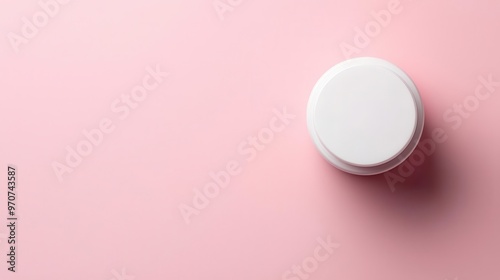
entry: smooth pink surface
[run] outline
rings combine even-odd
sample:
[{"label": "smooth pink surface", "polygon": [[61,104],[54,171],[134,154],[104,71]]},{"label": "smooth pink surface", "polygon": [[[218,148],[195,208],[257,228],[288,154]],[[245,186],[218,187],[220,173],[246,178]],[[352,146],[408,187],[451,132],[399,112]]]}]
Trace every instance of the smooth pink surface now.
[{"label": "smooth pink surface", "polygon": [[[30,17],[40,9],[36,1],[1,0],[0,11],[0,103],[0,279],[59,280],[117,279],[122,268],[136,279],[282,279],[282,274],[313,254],[318,238],[329,236],[341,245],[308,279],[384,280],[500,279],[500,236],[500,87],[455,130],[442,114],[474,93],[480,75],[500,80],[500,1],[401,0],[402,10],[355,56],[373,56],[387,59],[404,69],[419,87],[426,109],[425,138],[436,128],[443,128],[450,138],[392,193],[383,175],[372,177],[351,176],[330,166],[315,149],[306,129],[306,104],[314,83],[327,69],[346,58],[338,47],[343,41],[352,44],[356,27],[363,27],[372,19],[371,12],[387,8],[389,1],[285,1],[244,0],[220,19],[210,1],[117,1],[71,1],[16,53],[6,37],[9,32],[20,33],[23,17]],[[73,146],[83,139],[82,130],[96,128],[104,117],[111,119],[117,128],[60,183],[52,168],[53,161],[64,162],[66,145]],[[232,159],[239,163],[242,170],[187,226],[178,208],[182,203],[191,204],[195,188],[200,189],[211,180],[208,173],[223,170]],[[6,164],[18,166],[18,262],[16,274],[6,270]],[[148,68],[158,64],[171,75],[122,121],[109,109],[112,102],[141,82]],[[251,160],[237,151],[239,144],[268,126],[276,111],[285,108],[297,117]]]}]

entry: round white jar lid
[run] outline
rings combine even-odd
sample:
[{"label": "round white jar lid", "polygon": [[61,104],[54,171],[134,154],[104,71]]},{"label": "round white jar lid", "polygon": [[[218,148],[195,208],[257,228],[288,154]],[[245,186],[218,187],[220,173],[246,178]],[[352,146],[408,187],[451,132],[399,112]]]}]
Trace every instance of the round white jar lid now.
[{"label": "round white jar lid", "polygon": [[319,80],[313,90],[308,105],[308,126],[312,137],[318,149],[327,160],[335,166],[347,172],[362,175],[371,175],[384,172],[396,166],[406,159],[417,145],[423,129],[424,115],[422,103],[417,88],[408,76],[398,67],[384,60],[366,57],[348,60],[341,63],[328,70]]}]

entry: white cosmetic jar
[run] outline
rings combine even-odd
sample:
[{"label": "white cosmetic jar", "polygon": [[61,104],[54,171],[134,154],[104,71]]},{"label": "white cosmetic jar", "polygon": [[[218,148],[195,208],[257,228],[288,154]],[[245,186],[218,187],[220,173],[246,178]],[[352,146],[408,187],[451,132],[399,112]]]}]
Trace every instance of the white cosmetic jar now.
[{"label": "white cosmetic jar", "polygon": [[415,149],[422,134],[424,123],[424,108],[417,88],[409,76],[398,67],[390,62],[378,58],[366,57],[347,60],[336,65],[323,74],[314,87],[308,103],[307,114],[307,123],[309,131],[316,147],[326,160],[339,169],[349,173],[360,175],[373,175],[385,172],[401,164]]}]

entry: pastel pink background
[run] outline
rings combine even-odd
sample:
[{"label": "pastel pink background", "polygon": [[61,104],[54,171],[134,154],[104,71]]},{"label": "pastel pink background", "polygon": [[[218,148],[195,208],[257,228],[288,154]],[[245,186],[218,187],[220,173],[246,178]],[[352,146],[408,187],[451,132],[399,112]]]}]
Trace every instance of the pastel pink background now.
[{"label": "pastel pink background", "polygon": [[[31,17],[39,8],[36,0],[0,0],[0,113],[0,279],[109,280],[123,268],[136,279],[281,279],[284,272],[313,254],[317,238],[329,235],[342,245],[309,279],[388,280],[500,279],[500,235],[500,93],[494,94],[455,131],[443,119],[441,114],[474,92],[478,76],[491,74],[500,80],[500,1],[400,0],[403,10],[358,56],[378,56],[399,65],[413,78],[421,92],[426,111],[426,136],[435,127],[443,127],[450,136],[412,177],[391,192],[383,175],[371,177],[352,176],[332,168],[315,149],[306,129],[306,106],[313,84],[328,68],[345,59],[338,46],[344,41],[352,44],[355,26],[362,27],[371,19],[370,12],[386,8],[388,0],[326,1],[246,0],[220,20],[210,1],[150,0],[72,1],[16,54],[11,47],[6,34],[20,31],[22,16]],[[83,139],[81,130],[95,128],[103,117],[114,119],[117,128],[60,184],[50,163],[64,160],[65,148]],[[228,187],[186,226],[178,208],[181,203],[191,203],[194,188],[202,188],[210,179],[208,172],[222,170],[229,160],[241,161],[243,173],[233,177]],[[158,64],[172,75],[122,122],[108,109],[112,101],[142,81],[146,67]],[[18,166],[18,273],[7,272],[5,236],[6,232],[6,164]],[[237,152],[238,144],[268,125],[273,109],[285,108],[298,117],[248,164]]]}]

